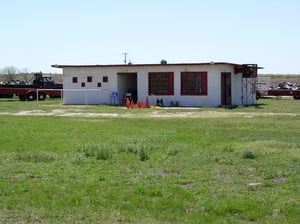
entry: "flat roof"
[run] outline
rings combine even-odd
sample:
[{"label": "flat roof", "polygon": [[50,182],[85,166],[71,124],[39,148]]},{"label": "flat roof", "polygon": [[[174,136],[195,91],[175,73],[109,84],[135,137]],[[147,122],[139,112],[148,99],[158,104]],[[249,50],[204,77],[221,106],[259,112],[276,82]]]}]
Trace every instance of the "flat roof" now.
[{"label": "flat roof", "polygon": [[166,66],[190,66],[209,65],[227,65],[238,66],[242,64],[231,63],[225,62],[206,62],[204,63],[184,63],[158,64],[112,64],[102,65],[98,64],[94,65],[61,65],[55,64],[50,66],[56,68],[78,68],[97,67],[141,67],[145,66],[149,67]]}]

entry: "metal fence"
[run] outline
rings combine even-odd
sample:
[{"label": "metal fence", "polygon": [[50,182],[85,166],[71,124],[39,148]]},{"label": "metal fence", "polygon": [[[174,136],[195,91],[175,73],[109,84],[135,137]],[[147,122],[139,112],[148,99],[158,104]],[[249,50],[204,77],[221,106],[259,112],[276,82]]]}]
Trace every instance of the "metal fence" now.
[{"label": "metal fence", "polygon": [[[112,91],[108,89],[100,89],[102,90],[96,89],[61,89],[60,91],[60,95],[61,103],[64,104],[78,104],[82,105],[97,104],[104,104],[117,105],[124,104],[124,102],[123,98],[120,98],[119,93],[115,91]],[[36,102],[38,106],[40,100],[38,96],[39,96],[39,92],[45,92],[58,91],[58,89],[37,89],[36,92]],[[63,98],[66,96],[68,97],[67,101]]]}]

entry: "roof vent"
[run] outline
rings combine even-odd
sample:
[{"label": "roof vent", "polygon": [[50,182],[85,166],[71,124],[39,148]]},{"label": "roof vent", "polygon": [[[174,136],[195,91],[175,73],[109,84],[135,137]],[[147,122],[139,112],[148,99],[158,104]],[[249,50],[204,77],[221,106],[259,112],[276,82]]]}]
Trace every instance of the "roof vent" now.
[{"label": "roof vent", "polygon": [[167,60],[163,59],[159,62],[162,64],[167,64]]}]

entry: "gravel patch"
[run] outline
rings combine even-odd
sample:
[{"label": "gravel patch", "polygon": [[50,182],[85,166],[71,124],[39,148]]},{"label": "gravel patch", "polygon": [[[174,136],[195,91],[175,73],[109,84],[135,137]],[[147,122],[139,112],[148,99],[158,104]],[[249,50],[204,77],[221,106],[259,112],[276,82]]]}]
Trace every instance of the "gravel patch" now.
[{"label": "gravel patch", "polygon": [[174,110],[174,112],[167,111],[163,110],[155,110],[148,113],[113,113],[91,112],[85,112],[81,110],[73,111],[75,110],[69,110],[55,109],[51,111],[35,110],[22,111],[15,113],[2,112],[0,115],[28,116],[47,116],[70,117],[79,117],[102,118],[200,118],[233,117],[240,117],[251,118],[257,116],[273,116],[277,115],[288,116],[297,116],[297,113],[266,113],[244,112],[229,112],[207,111],[195,111],[191,110],[185,111],[178,111]]}]

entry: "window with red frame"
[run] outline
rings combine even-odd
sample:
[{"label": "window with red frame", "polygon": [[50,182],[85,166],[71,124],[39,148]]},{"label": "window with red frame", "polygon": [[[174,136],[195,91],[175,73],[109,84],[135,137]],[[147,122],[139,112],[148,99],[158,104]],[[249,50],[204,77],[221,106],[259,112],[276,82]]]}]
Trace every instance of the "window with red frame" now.
[{"label": "window with red frame", "polygon": [[88,83],[92,82],[92,76],[88,76],[87,78],[87,82],[90,82]]},{"label": "window with red frame", "polygon": [[78,77],[73,77],[72,80],[73,83],[78,83]]},{"label": "window with red frame", "polygon": [[182,72],[181,75],[181,95],[207,95],[207,72]]},{"label": "window with red frame", "polygon": [[172,72],[151,72],[149,73],[148,74],[149,86],[149,90],[148,91],[150,96],[151,94],[158,95],[174,95],[174,73]]}]

